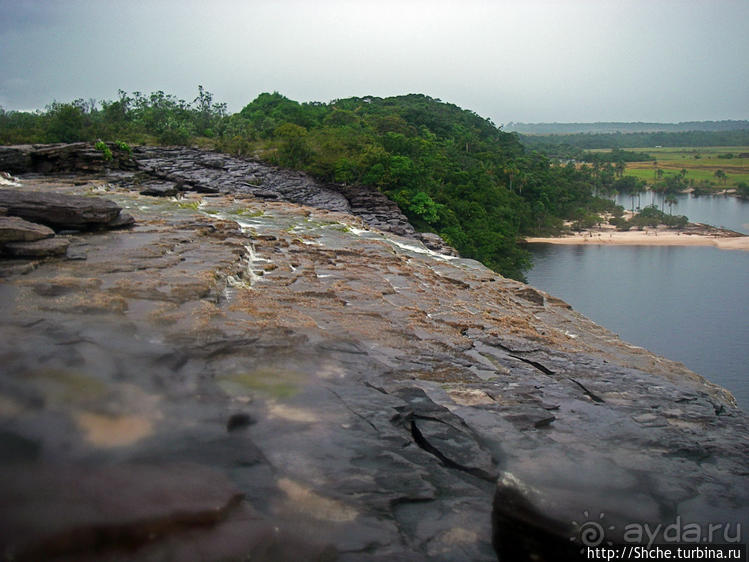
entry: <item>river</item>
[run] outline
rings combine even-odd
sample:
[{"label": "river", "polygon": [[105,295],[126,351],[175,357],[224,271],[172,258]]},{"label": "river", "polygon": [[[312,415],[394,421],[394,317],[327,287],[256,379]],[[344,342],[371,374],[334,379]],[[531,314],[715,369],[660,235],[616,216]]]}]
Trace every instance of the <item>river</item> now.
[{"label": "river", "polygon": [[[749,235],[749,201],[739,199],[732,196],[706,196],[696,197],[686,194],[676,195],[677,203],[670,208],[666,203],[664,206],[664,197],[650,192],[640,195],[640,207],[655,204],[666,212],[671,212],[675,215],[686,215],[691,222],[698,222],[729,229]],[[616,202],[628,210],[632,210],[632,198],[627,195],[620,195],[615,198]],[[634,202],[637,207],[637,197]]]},{"label": "river", "polygon": [[[530,244],[535,266],[527,273],[529,283],[565,300],[577,310],[631,342],[668,358],[682,362],[695,371],[732,392],[743,409],[749,409],[749,252],[722,250],[710,247],[604,246],[570,246],[547,244]],[[749,203],[730,197],[699,197],[681,196],[673,212],[687,215],[692,222],[704,222],[749,233]],[[650,193],[642,195],[641,205],[651,204]]]}]

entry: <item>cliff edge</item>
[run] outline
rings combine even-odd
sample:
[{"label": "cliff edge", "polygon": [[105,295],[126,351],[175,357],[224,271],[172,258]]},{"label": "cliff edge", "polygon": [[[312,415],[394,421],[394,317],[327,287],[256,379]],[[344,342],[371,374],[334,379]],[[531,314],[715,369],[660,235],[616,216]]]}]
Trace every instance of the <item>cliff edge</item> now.
[{"label": "cliff edge", "polygon": [[15,169],[21,185],[1,189],[108,199],[135,222],[112,229],[55,229],[55,237],[68,240],[60,256],[0,259],[0,459],[0,551],[8,559],[143,560],[576,560],[584,546],[635,544],[634,530],[657,531],[655,543],[669,541],[665,528],[678,522],[703,538],[719,525],[709,542],[745,542],[749,507],[749,422],[728,393],[678,364],[626,343],[546,293],[500,276],[478,263],[428,248],[397,218],[348,194],[300,176],[211,153],[178,149],[136,149],[125,169],[87,168],[89,175],[42,175],[39,168]]}]

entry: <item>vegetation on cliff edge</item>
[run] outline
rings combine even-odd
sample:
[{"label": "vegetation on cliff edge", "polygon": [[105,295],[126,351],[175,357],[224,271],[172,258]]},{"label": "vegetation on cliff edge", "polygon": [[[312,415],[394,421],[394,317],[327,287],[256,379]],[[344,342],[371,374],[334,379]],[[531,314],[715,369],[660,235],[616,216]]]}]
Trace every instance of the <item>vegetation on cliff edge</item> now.
[{"label": "vegetation on cliff edge", "polygon": [[53,103],[43,112],[29,113],[0,111],[0,142],[6,144],[29,142],[54,142],[103,139],[134,143],[197,144],[234,154],[259,158],[285,167],[303,170],[324,181],[367,185],[382,191],[395,201],[418,229],[439,233],[464,256],[477,259],[503,275],[522,279],[530,257],[518,242],[525,235],[555,234],[566,220],[582,220],[613,209],[612,201],[593,196],[614,182],[616,171],[611,165],[578,169],[573,165],[562,165],[524,147],[515,133],[507,133],[477,114],[423,95],[414,94],[387,98],[356,97],[324,103],[299,103],[276,93],[263,93],[237,113],[228,115],[225,104],[214,103],[212,95],[200,86],[198,96],[190,103],[159,91],[148,95],[120,91],[117,100],[100,102],[77,100],[71,103]]}]

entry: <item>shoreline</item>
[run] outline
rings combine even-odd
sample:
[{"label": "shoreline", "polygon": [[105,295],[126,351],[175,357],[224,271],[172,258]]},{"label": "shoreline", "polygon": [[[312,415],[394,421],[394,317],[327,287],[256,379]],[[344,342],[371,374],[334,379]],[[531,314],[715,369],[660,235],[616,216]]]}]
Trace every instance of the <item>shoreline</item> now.
[{"label": "shoreline", "polygon": [[611,230],[589,231],[558,237],[528,237],[524,239],[528,244],[543,243],[565,245],[626,245],[649,246],[712,246],[720,249],[749,251],[749,236],[734,233],[726,234],[732,231],[707,230],[712,227],[708,227],[701,232],[689,231],[675,231],[656,229],[651,229],[640,231],[615,231]]}]

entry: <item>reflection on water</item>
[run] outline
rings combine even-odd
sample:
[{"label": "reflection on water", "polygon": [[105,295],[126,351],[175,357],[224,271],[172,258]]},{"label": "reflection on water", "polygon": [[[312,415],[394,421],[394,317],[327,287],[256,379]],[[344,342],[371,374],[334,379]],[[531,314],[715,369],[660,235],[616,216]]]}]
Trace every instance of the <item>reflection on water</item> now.
[{"label": "reflection on water", "polygon": [[567,301],[577,310],[631,342],[664,356],[684,363],[690,368],[733,392],[742,407],[749,411],[749,290],[749,252],[720,250],[712,247],[576,246],[532,244],[534,267],[527,275],[529,283]]},{"label": "reflection on water", "polygon": [[[687,194],[677,195],[677,204],[670,208],[664,201],[664,196],[649,192],[640,195],[639,204],[642,208],[653,203],[666,212],[671,212],[676,215],[686,215],[690,221],[709,224],[749,234],[749,201],[739,199],[732,196],[704,196],[696,197]],[[625,195],[618,195],[614,200],[628,210],[632,208],[632,197]],[[638,205],[636,197],[633,204]]]}]

